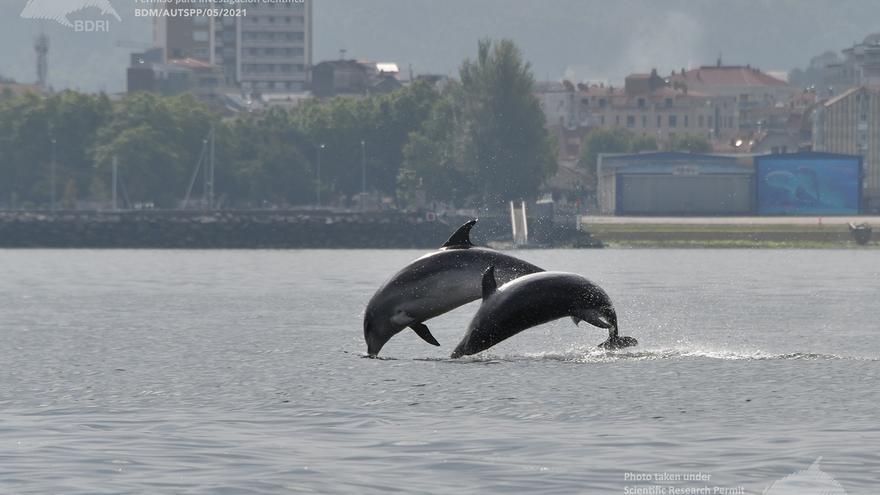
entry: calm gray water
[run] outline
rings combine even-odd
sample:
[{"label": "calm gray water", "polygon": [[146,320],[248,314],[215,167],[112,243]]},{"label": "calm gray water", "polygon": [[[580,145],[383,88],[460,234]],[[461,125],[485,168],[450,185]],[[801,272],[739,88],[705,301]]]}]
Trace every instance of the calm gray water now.
[{"label": "calm gray water", "polygon": [[[623,333],[639,338],[640,346],[615,353],[596,350],[606,331],[563,320],[525,332],[473,359],[447,360],[476,307],[472,304],[428,323],[443,347],[432,348],[410,332],[399,334],[382,351],[387,360],[363,359],[361,313],[370,295],[388,276],[422,252],[405,251],[6,251],[0,258],[0,493],[125,493],[440,492],[533,491],[563,493],[635,493],[636,489],[716,487],[758,494],[778,479],[807,468],[821,456],[821,469],[850,493],[876,493],[880,474],[880,324],[880,250],[648,250],[526,251],[518,254],[540,266],[584,274],[604,287],[616,303]],[[633,475],[709,476],[701,481],[632,481]]]}]

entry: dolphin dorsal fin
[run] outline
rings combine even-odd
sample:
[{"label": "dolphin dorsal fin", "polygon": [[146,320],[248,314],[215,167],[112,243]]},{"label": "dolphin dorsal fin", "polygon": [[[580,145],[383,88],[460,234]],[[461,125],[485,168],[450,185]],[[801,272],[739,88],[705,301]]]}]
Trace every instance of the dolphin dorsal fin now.
[{"label": "dolphin dorsal fin", "polygon": [[477,221],[476,219],[472,219],[459,227],[441,247],[441,249],[465,249],[473,247],[469,237],[470,231],[471,229]]},{"label": "dolphin dorsal fin", "polygon": [[482,283],[482,299],[485,300],[495,293],[497,289],[497,283],[494,275],[495,267],[491,265],[483,272]]}]

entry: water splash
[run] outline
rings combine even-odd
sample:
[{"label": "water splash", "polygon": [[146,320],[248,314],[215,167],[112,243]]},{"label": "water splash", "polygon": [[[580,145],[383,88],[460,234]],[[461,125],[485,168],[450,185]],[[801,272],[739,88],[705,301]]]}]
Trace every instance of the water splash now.
[{"label": "water splash", "polygon": [[758,361],[815,360],[840,360],[877,361],[877,358],[840,356],[842,355],[805,352],[771,353],[760,350],[745,351],[739,350],[714,349],[688,346],[657,348],[628,349],[613,351],[608,351],[590,346],[572,347],[565,351],[554,351],[498,355],[490,353],[483,353],[457,360],[461,362],[476,362],[480,363],[506,361],[555,361],[575,363],[604,363],[634,361],[707,359],[731,361],[745,361],[754,360]]}]

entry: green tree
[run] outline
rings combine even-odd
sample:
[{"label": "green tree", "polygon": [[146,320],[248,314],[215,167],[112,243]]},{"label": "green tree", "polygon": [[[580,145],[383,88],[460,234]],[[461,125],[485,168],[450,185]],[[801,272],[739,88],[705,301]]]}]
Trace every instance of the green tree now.
[{"label": "green tree", "polygon": [[707,153],[712,151],[712,144],[705,136],[699,135],[678,135],[668,140],[665,147],[667,151],[682,151],[694,153]]},{"label": "green tree", "polygon": [[659,149],[657,141],[653,136],[647,135],[637,135],[632,138],[630,145],[630,151],[635,153],[649,151],[656,151]]},{"label": "green tree", "polygon": [[87,95],[70,91],[66,91],[45,97],[32,93],[16,96],[8,95],[0,99],[0,201],[14,202],[14,197],[35,205],[48,205],[52,194],[50,189],[51,163],[54,149],[56,199],[60,197],[67,180],[74,180],[78,190],[86,190],[92,170],[89,151],[94,145],[98,130],[107,120],[111,112],[111,103],[105,95]]},{"label": "green tree", "polygon": [[[347,97],[338,97],[325,101],[312,101],[292,112],[293,125],[305,138],[309,145],[303,151],[315,164],[316,175],[318,148],[324,145],[320,150],[321,162],[320,187],[329,194],[325,196],[329,201],[331,196],[351,196],[359,192],[361,188],[360,166],[361,162],[361,141],[365,139],[371,127],[374,128],[377,120],[375,103],[371,98],[359,99]],[[371,143],[371,147],[379,143]]]},{"label": "green tree", "polygon": [[404,163],[398,179],[398,194],[406,199],[412,199],[417,188],[430,193],[431,198],[447,200],[460,204],[470,195],[479,192],[474,171],[464,167],[463,159],[462,133],[458,132],[462,118],[460,106],[456,103],[460,100],[460,88],[452,85],[445,92],[442,98],[437,101],[419,130],[410,134],[409,139],[403,148]]},{"label": "green tree", "polygon": [[162,130],[145,124],[123,129],[108,143],[99,147],[96,156],[100,175],[109,177],[109,172],[114,156],[119,160],[119,178],[131,202],[154,202],[158,207],[169,208],[175,207],[185,192],[186,180],[181,158],[182,154],[180,147],[175,143],[167,140]]},{"label": "green tree", "polygon": [[[56,140],[57,184],[59,188],[69,181],[73,181],[72,187],[65,186],[64,197],[69,198],[69,191],[87,191],[94,173],[93,160],[91,153],[96,144],[99,130],[108,123],[112,115],[112,105],[108,97],[102,94],[97,96],[83,94],[72,91],[65,91],[48,97],[45,101],[50,135]],[[68,199],[64,207],[70,208],[76,206],[76,202]]]},{"label": "green tree", "polygon": [[460,130],[465,132],[463,159],[466,167],[471,168],[483,191],[483,200],[486,205],[499,205],[510,199],[534,197],[543,180],[556,171],[555,153],[546,129],[544,115],[533,92],[534,80],[529,64],[523,61],[520,50],[512,41],[504,39],[496,43],[486,39],[479,41],[477,59],[463,62],[460,71],[463,121]]},{"label": "green tree", "polygon": [[307,157],[314,152],[311,143],[302,136],[292,124],[286,111],[277,108],[257,117],[243,117],[222,128],[219,132],[225,147],[222,154],[224,162],[228,167],[229,173],[226,183],[228,187],[224,190],[233,202],[253,207],[262,206],[263,202],[292,205],[309,203],[313,197],[315,183],[312,164]]},{"label": "green tree", "polygon": [[321,183],[327,191],[349,197],[360,192],[362,187],[362,162],[366,161],[367,190],[377,190],[389,195],[395,195],[398,174],[404,160],[403,149],[410,133],[418,128],[430,113],[439,95],[427,82],[416,82],[411,85],[386,95],[373,95],[363,98],[338,97],[325,101],[314,100],[292,111],[290,115],[294,128],[312,144],[312,151],[304,151],[316,161],[316,147],[323,143]]},{"label": "green tree", "polygon": [[189,95],[162,97],[147,93],[138,93],[128,96],[114,106],[112,118],[98,133],[98,144],[92,154],[97,174],[109,180],[113,158],[118,157],[120,178],[132,202],[152,202],[163,208],[177,207],[184,196],[192,171],[200,155],[214,117],[206,106]]},{"label": "green tree", "polygon": [[411,133],[417,130],[430,116],[441,95],[427,81],[417,81],[411,85],[387,95],[377,96],[376,126],[368,134],[366,143],[368,175],[368,185],[387,194],[394,195],[397,188],[397,179],[401,168],[405,160],[404,149]]},{"label": "green tree", "polygon": [[76,182],[73,178],[69,178],[65,186],[64,192],[61,198],[61,203],[63,208],[68,209],[74,209],[76,206],[79,193],[77,187]]},{"label": "green tree", "polygon": [[600,128],[590,131],[584,139],[578,164],[588,171],[590,179],[588,189],[592,192],[596,191],[598,158],[600,154],[609,153],[624,153],[631,152],[634,138],[632,133],[622,128]]},{"label": "green tree", "polygon": [[544,126],[545,122],[539,103],[533,94],[534,77],[516,45],[511,40],[481,40],[478,45],[477,58],[465,60],[460,69],[461,84],[450,83],[434,102],[433,107],[416,132],[411,133],[403,149],[403,169],[399,175],[399,184],[404,188],[421,187],[434,199],[452,199],[460,203],[467,195],[481,195],[483,205],[490,207],[502,206],[507,200],[534,197],[544,180],[556,170],[555,147]]},{"label": "green tree", "polygon": [[73,207],[83,198],[101,202],[109,200],[112,162],[118,159],[122,192],[132,202],[154,202],[160,207],[177,207],[184,195],[212,124],[216,133],[215,194],[229,204],[260,206],[265,200],[277,204],[303,204],[312,202],[316,185],[318,144],[324,144],[320,185],[327,197],[350,197],[362,190],[361,165],[366,157],[367,187],[394,196],[410,133],[419,129],[433,112],[442,95],[426,82],[417,82],[391,94],[310,102],[291,111],[275,108],[260,114],[246,114],[224,121],[191,95],[164,97],[147,93],[132,94],[112,103],[105,95],[89,95],[68,91],[46,96],[30,93],[18,96],[7,92],[0,100],[0,204],[45,207],[51,198],[50,181],[52,157],[55,149],[55,195],[60,204]]}]

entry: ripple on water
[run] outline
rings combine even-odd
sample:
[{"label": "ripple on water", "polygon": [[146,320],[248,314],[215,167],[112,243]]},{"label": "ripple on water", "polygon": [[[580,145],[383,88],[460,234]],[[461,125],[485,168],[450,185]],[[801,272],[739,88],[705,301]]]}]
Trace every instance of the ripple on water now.
[{"label": "ripple on water", "polygon": [[[851,493],[875,493],[880,469],[880,402],[876,300],[879,278],[865,267],[880,266],[880,251],[677,251],[627,250],[524,251],[518,254],[539,265],[587,274],[608,290],[640,346],[615,352],[570,344],[596,338],[567,323],[532,329],[482,354],[455,360],[446,358],[473,314],[473,305],[441,316],[430,328],[446,347],[434,350],[408,331],[389,341],[380,360],[362,359],[362,309],[375,287],[407,261],[422,254],[410,251],[142,251],[4,251],[0,257],[0,407],[0,493],[31,494],[155,493],[166,494],[459,492],[624,493],[625,472],[708,472],[714,484],[761,493],[771,482],[805,469],[822,455],[822,468]],[[699,344],[684,338],[699,335]]]}]

